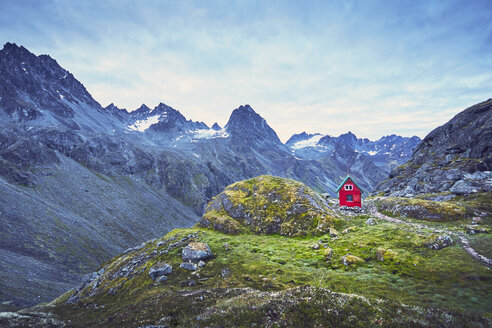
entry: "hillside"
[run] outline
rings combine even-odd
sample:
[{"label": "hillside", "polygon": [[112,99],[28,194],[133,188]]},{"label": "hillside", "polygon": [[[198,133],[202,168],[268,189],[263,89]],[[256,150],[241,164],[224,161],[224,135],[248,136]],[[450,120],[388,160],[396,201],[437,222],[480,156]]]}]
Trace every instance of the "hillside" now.
[{"label": "hillside", "polygon": [[481,192],[492,192],[492,98],[466,109],[458,114],[448,122],[429,133],[415,149],[410,160],[403,165],[398,167],[391,172],[388,179],[381,182],[375,190],[374,194],[394,196],[412,196],[420,194],[447,193],[454,195],[463,195]]},{"label": "hillside", "polygon": [[[16,314],[4,313],[0,318],[0,322],[14,326],[43,324],[58,327],[68,322],[74,327],[128,327],[161,326],[184,327],[260,326],[311,327],[317,326],[388,327],[406,326],[417,327],[490,327],[492,278],[491,270],[469,255],[456,236],[464,232],[463,224],[471,218],[462,218],[458,222],[430,225],[403,218],[396,220],[381,218],[379,213],[365,211],[361,213],[340,210],[329,202],[321,208],[337,217],[332,228],[316,236],[288,237],[275,232],[251,231],[258,220],[271,221],[270,211],[258,212],[253,220],[243,223],[244,229],[233,234],[203,228],[179,229],[129,250],[107,262],[96,272],[86,278],[80,287],[68,292],[51,303],[24,310]],[[243,190],[252,185],[259,199],[273,198],[265,206],[275,205],[278,211],[287,211],[292,203],[279,201],[271,195],[270,185],[303,188],[305,195],[317,195],[314,191],[296,182],[263,175],[253,180],[239,182],[228,187],[209,204],[209,213],[219,200],[224,201],[223,195],[235,195],[234,200],[248,210],[251,196]],[[481,224],[490,227],[490,221]],[[370,201],[366,208],[374,207]],[[306,222],[313,222],[306,215]]]}]

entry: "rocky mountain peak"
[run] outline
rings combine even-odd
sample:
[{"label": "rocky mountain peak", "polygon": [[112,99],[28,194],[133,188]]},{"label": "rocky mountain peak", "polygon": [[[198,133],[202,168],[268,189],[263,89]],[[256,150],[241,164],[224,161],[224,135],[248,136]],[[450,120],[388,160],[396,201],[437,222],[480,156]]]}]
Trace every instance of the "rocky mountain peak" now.
[{"label": "rocky mountain peak", "polygon": [[[397,196],[444,192],[448,191],[455,194],[466,194],[484,191],[492,191],[492,129],[492,98],[466,109],[458,114],[448,122],[429,133],[415,149],[410,160],[406,165],[398,167],[390,173],[390,179],[383,181],[378,185],[376,193],[381,192],[388,195]],[[413,137],[411,142],[418,142],[417,137]]]},{"label": "rocky mountain peak", "polygon": [[238,137],[244,142],[248,142],[254,139],[259,140],[268,140],[277,143],[281,143],[281,142],[274,130],[268,125],[265,119],[258,114],[248,105],[244,105],[239,107],[233,111],[225,128],[230,133],[233,138]]},{"label": "rocky mountain peak", "polygon": [[216,121],[212,126],[211,128],[216,131],[218,131],[222,129],[218,124]]},{"label": "rocky mountain peak", "polygon": [[44,117],[52,124],[59,124],[63,122],[72,128],[79,128],[78,123],[71,121],[75,116],[74,109],[80,105],[85,104],[98,110],[103,108],[96,102],[81,83],[74,78],[72,74],[65,70],[53,59],[47,55],[36,56],[25,48],[12,43],[6,43],[0,53],[0,105],[13,121],[27,121],[34,120]]},{"label": "rocky mountain peak", "polygon": [[298,142],[301,141],[307,140],[313,137],[322,134],[317,133],[311,134],[304,131],[304,132],[297,134],[292,135],[288,140],[286,143],[287,146],[292,146]]},{"label": "rocky mountain peak", "polygon": [[133,111],[132,114],[136,115],[141,114],[149,113],[151,110],[147,105],[143,104],[139,107],[139,108]]}]

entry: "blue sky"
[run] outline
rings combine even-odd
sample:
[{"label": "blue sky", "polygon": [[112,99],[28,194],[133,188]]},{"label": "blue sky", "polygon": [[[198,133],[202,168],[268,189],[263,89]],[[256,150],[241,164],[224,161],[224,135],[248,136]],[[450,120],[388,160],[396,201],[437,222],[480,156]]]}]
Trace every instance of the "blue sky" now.
[{"label": "blue sky", "polygon": [[49,54],[81,81],[96,100],[105,106],[112,102],[131,111],[144,103],[151,107],[163,102],[181,111],[186,117],[212,125],[216,121],[223,126],[234,108],[242,104],[249,104],[266,119],[284,141],[294,133],[305,131],[336,135],[350,130],[359,137],[377,138],[394,133],[406,136],[416,135],[423,137],[434,128],[446,122],[464,108],[492,97],[492,1],[370,1],[81,1],[38,1],[2,0],[0,15],[0,42],[14,42],[37,54]]}]

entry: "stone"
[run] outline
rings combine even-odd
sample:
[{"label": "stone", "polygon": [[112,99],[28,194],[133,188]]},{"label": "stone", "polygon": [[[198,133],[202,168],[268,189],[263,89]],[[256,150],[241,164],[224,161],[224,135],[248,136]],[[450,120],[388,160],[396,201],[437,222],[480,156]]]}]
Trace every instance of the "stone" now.
[{"label": "stone", "polygon": [[168,279],[168,277],[164,275],[160,276],[156,279],[156,283],[157,282],[159,283],[164,281]]},{"label": "stone", "polygon": [[198,262],[201,260],[205,260],[211,258],[213,255],[209,247],[206,243],[200,242],[191,242],[183,249],[182,254],[182,258],[183,262]]},{"label": "stone", "polygon": [[455,194],[461,195],[474,193],[478,192],[477,188],[475,187],[473,182],[466,180],[458,180],[449,190],[449,191]]},{"label": "stone", "polygon": [[196,284],[195,280],[191,279],[187,279],[189,280],[182,281],[180,282],[180,286],[185,287],[185,286],[192,287],[196,286]]},{"label": "stone", "polygon": [[328,248],[325,249],[324,254],[326,260],[330,260],[332,257],[333,253],[333,249],[328,247]]},{"label": "stone", "polygon": [[446,235],[433,235],[428,238],[428,240],[423,244],[427,247],[431,249],[438,250],[450,246],[453,242],[452,238],[450,236]]},{"label": "stone", "polygon": [[316,243],[312,245],[311,248],[316,250],[320,248],[320,244],[318,243]]},{"label": "stone", "polygon": [[221,276],[224,278],[228,277],[231,273],[231,271],[227,268],[223,269],[221,272]]},{"label": "stone", "polygon": [[192,271],[196,271],[198,267],[197,264],[196,264],[189,262],[184,262],[180,264],[180,268],[181,268]]},{"label": "stone", "polygon": [[207,264],[203,261],[201,259],[198,263],[198,267],[202,268],[203,267]]},{"label": "stone", "polygon": [[365,262],[362,258],[353,255],[347,254],[341,257],[341,261],[344,266],[348,266],[361,264]]},{"label": "stone", "polygon": [[485,233],[489,233],[489,231],[487,228],[476,225],[467,225],[466,228],[466,232],[469,234]]},{"label": "stone", "polygon": [[172,266],[166,263],[162,262],[159,262],[155,264],[155,265],[151,267],[149,271],[149,275],[151,279],[156,280],[158,277],[169,274],[172,272]]},{"label": "stone", "polygon": [[370,218],[366,220],[365,223],[365,224],[373,226],[378,224],[378,223],[375,219],[371,218]]},{"label": "stone", "polygon": [[389,249],[378,249],[376,252],[376,258],[377,260],[382,262],[386,260],[392,260],[396,258],[397,254],[397,253]]},{"label": "stone", "polygon": [[330,237],[336,237],[338,236],[338,232],[337,230],[333,228],[329,228],[328,234],[329,232]]},{"label": "stone", "polygon": [[342,233],[342,234],[346,234],[352,232],[354,232],[356,229],[357,228],[352,226],[350,227],[349,227],[343,230]]}]

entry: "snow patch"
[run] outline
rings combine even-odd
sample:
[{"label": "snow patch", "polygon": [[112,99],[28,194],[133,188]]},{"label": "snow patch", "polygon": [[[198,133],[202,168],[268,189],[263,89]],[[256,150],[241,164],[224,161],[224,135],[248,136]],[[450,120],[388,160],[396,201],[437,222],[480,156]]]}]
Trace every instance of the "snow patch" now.
[{"label": "snow patch", "polygon": [[310,138],[309,139],[296,142],[295,144],[290,147],[293,149],[300,149],[310,147],[316,147],[316,146],[319,141],[323,136],[324,135],[315,135]]},{"label": "snow patch", "polygon": [[199,129],[201,130],[192,131],[193,135],[193,138],[200,139],[208,139],[221,138],[225,138],[229,137],[229,135],[225,129],[222,129],[217,131],[213,129]]},{"label": "snow patch", "polygon": [[150,126],[159,122],[160,115],[156,115],[154,116],[150,116],[146,119],[140,120],[135,121],[133,125],[128,126],[129,129],[135,131],[142,132],[148,129]]}]

